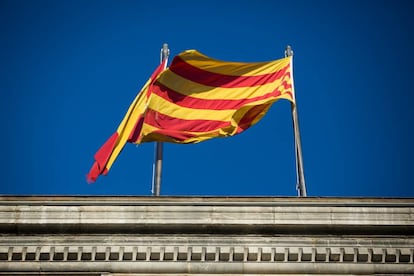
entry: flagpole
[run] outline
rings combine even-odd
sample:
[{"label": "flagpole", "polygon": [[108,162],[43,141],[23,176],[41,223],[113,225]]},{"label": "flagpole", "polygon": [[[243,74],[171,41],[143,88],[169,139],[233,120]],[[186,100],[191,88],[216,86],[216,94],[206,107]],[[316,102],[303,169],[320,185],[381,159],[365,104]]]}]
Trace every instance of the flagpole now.
[{"label": "flagpole", "polygon": [[[162,169],[163,155],[163,143],[161,142],[156,142],[155,147],[155,160],[153,168],[152,190],[153,196],[160,196],[161,178]],[[160,63],[161,63],[166,59],[167,59],[169,55],[169,51],[168,44],[164,43],[162,48],[160,52]],[[165,65],[164,70],[166,67],[167,63],[165,63]]]},{"label": "flagpole", "polygon": [[[294,132],[295,150],[296,163],[297,185],[296,187],[298,192],[298,197],[306,197],[307,195],[305,180],[304,175],[302,152],[300,133],[299,123],[297,109],[297,104],[291,104],[292,116],[293,128]],[[293,58],[293,52],[290,45],[287,45],[285,52],[285,57],[289,57],[289,56]],[[294,91],[293,74],[293,63],[291,58],[291,73],[292,87]],[[295,99],[295,94],[293,90],[293,95]]]}]

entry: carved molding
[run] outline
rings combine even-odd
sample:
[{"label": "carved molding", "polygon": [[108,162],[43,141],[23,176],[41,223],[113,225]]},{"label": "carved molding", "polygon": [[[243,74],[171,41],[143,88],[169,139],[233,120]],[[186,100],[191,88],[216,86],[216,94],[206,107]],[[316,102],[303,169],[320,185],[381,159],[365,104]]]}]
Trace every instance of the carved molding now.
[{"label": "carved molding", "polygon": [[115,262],[130,261],[148,262],[152,261],[183,262],[277,262],[313,262],[350,263],[400,263],[413,264],[413,248],[402,247],[398,248],[390,247],[386,248],[382,247],[273,247],[211,246],[103,246],[46,246],[38,244],[40,246],[0,246],[0,262],[52,262],[56,261],[65,262],[82,261],[86,262],[109,261]]}]

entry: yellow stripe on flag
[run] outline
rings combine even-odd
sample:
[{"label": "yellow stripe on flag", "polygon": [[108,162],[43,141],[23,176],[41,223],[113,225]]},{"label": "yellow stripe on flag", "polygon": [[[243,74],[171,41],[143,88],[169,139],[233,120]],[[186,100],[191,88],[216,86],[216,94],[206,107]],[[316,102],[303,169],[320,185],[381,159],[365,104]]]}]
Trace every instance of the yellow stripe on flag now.
[{"label": "yellow stripe on flag", "polygon": [[183,95],[201,99],[237,100],[254,98],[262,96],[272,92],[276,89],[281,87],[284,82],[289,85],[291,85],[291,79],[289,75],[285,75],[283,78],[275,80],[274,82],[259,86],[249,87],[226,88],[220,87],[213,87],[200,84],[184,78],[167,69],[157,80],[157,82]]},{"label": "yellow stripe on flag", "polygon": [[253,76],[272,73],[276,71],[280,70],[289,64],[291,57],[287,57],[279,60],[264,62],[229,62],[211,58],[195,50],[187,50],[179,55],[181,59],[194,66],[210,72],[226,75],[239,76]]}]

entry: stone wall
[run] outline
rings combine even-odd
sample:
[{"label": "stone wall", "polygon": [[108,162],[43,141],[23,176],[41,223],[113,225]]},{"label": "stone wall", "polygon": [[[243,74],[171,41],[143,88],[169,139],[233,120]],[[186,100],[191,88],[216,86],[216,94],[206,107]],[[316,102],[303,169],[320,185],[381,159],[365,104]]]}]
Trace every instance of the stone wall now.
[{"label": "stone wall", "polygon": [[0,201],[0,274],[11,275],[112,275],[204,275],[213,274],[230,275],[333,274],[414,274],[413,250],[414,246],[414,199],[349,198],[206,197],[2,197]]}]

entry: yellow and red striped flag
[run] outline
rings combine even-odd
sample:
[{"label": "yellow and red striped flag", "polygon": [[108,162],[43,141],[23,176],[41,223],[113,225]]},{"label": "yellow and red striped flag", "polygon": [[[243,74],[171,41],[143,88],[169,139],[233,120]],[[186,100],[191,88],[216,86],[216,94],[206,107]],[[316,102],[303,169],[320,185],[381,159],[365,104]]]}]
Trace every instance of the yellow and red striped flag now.
[{"label": "yellow and red striped flag", "polygon": [[164,60],[157,68],[133,101],[128,110],[127,113],[116,131],[104,144],[97,152],[94,156],[95,161],[87,176],[87,182],[94,183],[99,175],[106,175],[115,160],[127,142],[131,142],[135,141],[139,134],[143,123],[150,94],[149,92],[154,84],[156,77],[164,70],[167,60]]},{"label": "yellow and red striped flag", "polygon": [[219,61],[206,56],[194,50],[188,50],[176,56],[168,69],[160,73],[162,69],[161,64],[134,101],[117,131],[97,153],[95,157],[96,162],[88,175],[88,181],[93,183],[100,174],[106,174],[127,141],[136,144],[154,141],[180,143],[197,143],[211,138],[232,136],[242,132],[259,121],[265,114],[272,104],[279,99],[286,99],[294,103],[294,94],[291,70],[291,56],[275,61],[251,63],[231,62]]}]

